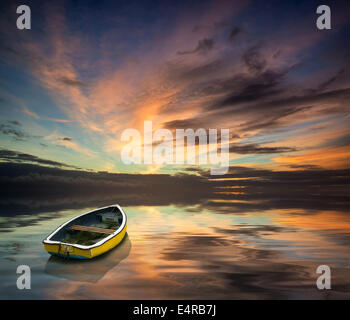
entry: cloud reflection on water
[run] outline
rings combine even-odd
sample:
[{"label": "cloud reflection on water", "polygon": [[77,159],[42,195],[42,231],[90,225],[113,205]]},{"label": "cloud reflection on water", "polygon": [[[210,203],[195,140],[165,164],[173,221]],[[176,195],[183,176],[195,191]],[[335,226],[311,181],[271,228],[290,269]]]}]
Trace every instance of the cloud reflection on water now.
[{"label": "cloud reflection on water", "polygon": [[[55,290],[47,290],[46,294],[51,298],[62,298],[151,299],[236,299],[321,298],[349,298],[350,278],[349,251],[347,246],[337,240],[337,233],[350,235],[350,223],[329,225],[330,220],[345,221],[348,215],[337,212],[321,212],[298,219],[298,215],[292,210],[249,212],[237,215],[218,215],[206,210],[199,212],[186,212],[186,208],[168,207],[125,207],[129,219],[128,233],[132,235],[133,249],[128,257],[117,267],[112,269],[94,284],[85,281],[55,282]],[[315,283],[317,276],[316,269],[319,264],[328,264],[332,269],[332,291],[324,292],[317,290]],[[309,226],[307,219],[315,219],[317,226]]]},{"label": "cloud reflection on water", "polygon": [[[129,175],[74,171],[23,165],[19,168],[10,164],[0,164],[0,170],[7,167],[9,179],[3,174],[0,181],[7,188],[0,198],[1,269],[12,270],[12,262],[35,264],[37,280],[35,298],[80,298],[134,299],[199,298],[227,299],[258,298],[350,298],[350,252],[349,247],[350,231],[349,198],[346,194],[349,187],[348,170],[322,170],[308,169],[295,172],[262,170],[234,167],[225,178],[212,179],[204,170],[197,175]],[[128,230],[133,248],[129,255],[120,247],[90,264],[61,263],[48,257],[40,242],[47,234],[70,217],[93,208],[120,202],[128,216]],[[316,267],[321,264],[328,264],[332,269],[332,292],[321,292],[316,289]],[[10,243],[17,243],[20,250],[14,254],[9,248]]]}]

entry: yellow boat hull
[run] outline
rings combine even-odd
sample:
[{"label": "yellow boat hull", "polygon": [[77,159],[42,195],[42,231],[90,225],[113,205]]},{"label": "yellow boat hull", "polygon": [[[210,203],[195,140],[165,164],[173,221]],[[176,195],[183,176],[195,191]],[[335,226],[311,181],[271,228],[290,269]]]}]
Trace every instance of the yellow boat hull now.
[{"label": "yellow boat hull", "polygon": [[123,239],[126,233],[127,225],[125,224],[124,228],[120,232],[110,239],[98,246],[90,249],[83,249],[76,247],[73,245],[56,244],[52,244],[44,243],[44,246],[47,252],[52,255],[59,256],[66,258],[79,259],[91,259],[100,255],[112,249],[118,245]]}]

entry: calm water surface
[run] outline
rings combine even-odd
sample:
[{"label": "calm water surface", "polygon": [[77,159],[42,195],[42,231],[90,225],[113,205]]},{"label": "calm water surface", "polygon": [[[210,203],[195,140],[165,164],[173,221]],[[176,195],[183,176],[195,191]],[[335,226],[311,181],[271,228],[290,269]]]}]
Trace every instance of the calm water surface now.
[{"label": "calm water surface", "polygon": [[[128,235],[121,244],[110,252],[92,261],[67,261],[49,256],[41,243],[42,239],[63,222],[92,208],[83,208],[41,213],[0,218],[0,299],[210,299],[249,299],[286,298],[317,299],[350,298],[350,215],[337,211],[311,211],[293,209],[230,213],[226,211],[199,208],[195,206],[186,207],[172,206],[123,207],[128,217]],[[320,291],[316,289],[316,268],[322,264],[330,265],[332,272],[332,290]],[[32,272],[32,290],[18,290],[16,286],[16,267],[21,264],[30,265]]]}]

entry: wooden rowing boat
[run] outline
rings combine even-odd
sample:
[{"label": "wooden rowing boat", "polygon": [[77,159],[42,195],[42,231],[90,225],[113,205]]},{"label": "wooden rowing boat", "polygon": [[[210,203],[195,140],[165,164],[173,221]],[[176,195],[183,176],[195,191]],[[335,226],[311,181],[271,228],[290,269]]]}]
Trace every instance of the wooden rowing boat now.
[{"label": "wooden rowing boat", "polygon": [[126,215],[119,205],[113,205],[84,213],[64,223],[43,240],[44,247],[49,254],[59,256],[66,258],[81,259],[91,259],[104,253],[110,250],[119,244],[125,236],[127,225],[127,220]]}]

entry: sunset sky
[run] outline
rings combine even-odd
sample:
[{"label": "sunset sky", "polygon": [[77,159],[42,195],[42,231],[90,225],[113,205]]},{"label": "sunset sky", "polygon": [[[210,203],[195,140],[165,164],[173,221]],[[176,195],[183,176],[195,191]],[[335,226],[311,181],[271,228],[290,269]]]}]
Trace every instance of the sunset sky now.
[{"label": "sunset sky", "polygon": [[[41,299],[95,298],[132,299],[242,299],[349,298],[350,266],[350,1],[254,0],[137,0],[0,0],[0,273],[4,275],[0,285],[0,298]],[[152,121],[153,131],[167,129],[174,133],[179,129],[229,129],[229,169],[225,175],[211,175],[212,164],[124,164],[120,155],[126,143],[120,138],[125,129],[138,129],[142,136],[145,121]],[[82,213],[117,203],[124,209],[128,217],[128,238],[118,247],[88,267],[59,262],[49,257],[40,241],[64,222]],[[16,265],[32,265],[33,290],[17,290]],[[332,291],[316,290],[317,267],[322,264],[332,267]],[[331,30],[319,30],[316,25],[319,5],[329,5],[331,12]],[[31,10],[31,30],[17,30],[18,5],[28,5]]]},{"label": "sunset sky", "polygon": [[142,131],[144,120],[152,120],[154,128],[179,129],[183,128],[230,129],[230,165],[235,166],[287,171],[306,169],[346,169],[350,167],[350,9],[348,1],[329,1],[332,12],[332,30],[317,30],[316,25],[318,1],[221,1],[85,1],[24,1],[32,10],[32,30],[20,30],[16,28],[16,7],[23,2],[1,1],[0,41],[0,161],[88,169],[95,171],[142,173],[168,173],[185,172],[186,166],[128,165],[121,163],[121,132],[127,128],[136,128]]}]

